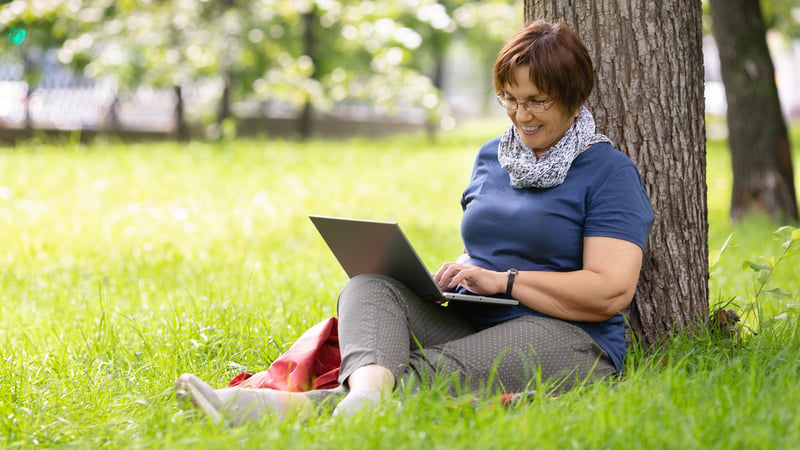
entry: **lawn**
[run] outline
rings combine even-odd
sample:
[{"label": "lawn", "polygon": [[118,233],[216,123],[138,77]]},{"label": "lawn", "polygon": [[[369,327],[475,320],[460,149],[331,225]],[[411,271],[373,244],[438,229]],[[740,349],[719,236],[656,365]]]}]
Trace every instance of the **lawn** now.
[{"label": "lawn", "polygon": [[[800,272],[797,257],[779,263],[764,289],[779,288],[789,296],[762,294],[756,300],[773,320],[739,344],[706,336],[676,337],[658,352],[632,351],[625,381],[593,385],[554,399],[541,395],[511,408],[497,407],[481,395],[450,398],[433,388],[412,396],[401,395],[377,412],[342,422],[324,415],[307,421],[270,419],[256,425],[226,430],[176,406],[171,384],[182,372],[192,372],[220,387],[241,370],[263,370],[309,326],[335,313],[336,296],[346,277],[308,220],[308,213],[398,220],[430,268],[459,254],[460,199],[478,146],[503,128],[492,124],[456,129],[431,142],[424,136],[306,143],[242,140],[226,143],[148,143],[125,145],[111,141],[89,145],[31,142],[16,148],[0,148],[0,446],[11,448],[52,447],[93,448],[515,448],[795,448],[800,442],[799,332]],[[779,225],[754,216],[734,226],[727,220],[730,185],[729,161],[724,142],[714,141],[708,145],[710,252],[714,261],[728,239],[710,280],[711,304],[727,303],[741,309],[751,303],[758,284],[755,271],[743,268],[744,261],[765,262],[762,256],[778,256],[782,248],[770,235]],[[800,138],[794,126],[795,150]]]}]

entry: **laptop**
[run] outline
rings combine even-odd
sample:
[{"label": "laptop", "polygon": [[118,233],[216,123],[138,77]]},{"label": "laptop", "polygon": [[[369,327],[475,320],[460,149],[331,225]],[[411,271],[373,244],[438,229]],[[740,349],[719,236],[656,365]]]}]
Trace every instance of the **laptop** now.
[{"label": "laptop", "polygon": [[438,303],[453,301],[462,301],[501,305],[518,305],[517,301],[512,299],[447,292],[442,292],[397,223],[392,222],[309,215],[311,220],[326,243],[349,277],[367,273],[382,274],[395,279],[403,283],[424,299]]}]

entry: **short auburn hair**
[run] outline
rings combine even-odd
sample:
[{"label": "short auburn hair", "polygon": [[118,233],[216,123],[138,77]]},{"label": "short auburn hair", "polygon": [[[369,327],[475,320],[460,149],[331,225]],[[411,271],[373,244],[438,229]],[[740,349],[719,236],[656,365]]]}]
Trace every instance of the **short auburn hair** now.
[{"label": "short auburn hair", "polygon": [[515,68],[529,66],[530,79],[536,88],[559,104],[568,112],[576,112],[588,98],[594,83],[594,70],[590,55],[578,34],[564,21],[552,22],[538,20],[528,24],[518,31],[498,54],[493,71],[494,90],[498,93],[506,86],[515,84],[514,75]]}]

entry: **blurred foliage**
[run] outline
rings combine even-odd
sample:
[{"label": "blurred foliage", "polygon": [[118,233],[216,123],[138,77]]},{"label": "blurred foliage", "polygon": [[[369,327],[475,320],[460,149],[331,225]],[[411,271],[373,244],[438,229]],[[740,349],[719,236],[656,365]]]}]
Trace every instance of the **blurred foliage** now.
[{"label": "blurred foliage", "polygon": [[800,3],[796,0],[761,0],[762,13],[768,29],[772,29],[794,38],[800,38]]},{"label": "blurred foliage", "polygon": [[[796,38],[800,37],[800,2],[797,0],[760,0],[760,4],[763,16],[767,29],[774,30],[779,32],[791,38]],[[710,9],[708,0],[703,0],[703,22],[704,34],[711,34],[711,24]]]},{"label": "blurred foliage", "polygon": [[[142,86],[165,87],[195,85],[212,86],[218,93],[218,101],[276,101],[298,107],[310,101],[318,110],[331,111],[339,105],[370,104],[390,114],[400,107],[423,108],[432,120],[447,113],[436,79],[446,46],[454,40],[465,42],[480,62],[491,58],[522,22],[522,0],[219,0],[40,0],[32,1],[16,0],[0,5],[0,31],[5,35],[14,27],[25,27],[29,36],[14,52],[8,39],[3,40],[2,54],[19,61],[40,50],[58,48],[58,60],[92,78],[111,77],[122,92]],[[26,71],[25,78],[31,83],[36,74]],[[221,93],[226,86],[231,92],[228,98]]]}]

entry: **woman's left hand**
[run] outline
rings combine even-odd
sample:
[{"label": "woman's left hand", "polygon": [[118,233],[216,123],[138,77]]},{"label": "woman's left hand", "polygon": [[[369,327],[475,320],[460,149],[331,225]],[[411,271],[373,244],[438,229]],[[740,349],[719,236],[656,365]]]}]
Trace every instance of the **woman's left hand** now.
[{"label": "woman's left hand", "polygon": [[471,264],[447,262],[443,264],[434,275],[434,280],[443,291],[453,291],[459,285],[478,295],[491,295],[505,292],[507,280],[507,273],[488,270]]}]

